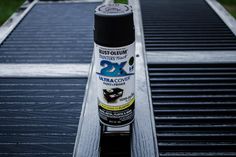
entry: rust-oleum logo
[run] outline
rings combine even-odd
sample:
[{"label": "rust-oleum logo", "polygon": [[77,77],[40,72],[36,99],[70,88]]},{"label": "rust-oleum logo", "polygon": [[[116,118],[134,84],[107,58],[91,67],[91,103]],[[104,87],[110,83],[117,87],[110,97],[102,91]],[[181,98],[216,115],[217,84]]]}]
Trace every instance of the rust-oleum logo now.
[{"label": "rust-oleum logo", "polygon": [[103,55],[127,55],[127,49],[123,50],[120,50],[112,51],[99,49],[99,53]]}]

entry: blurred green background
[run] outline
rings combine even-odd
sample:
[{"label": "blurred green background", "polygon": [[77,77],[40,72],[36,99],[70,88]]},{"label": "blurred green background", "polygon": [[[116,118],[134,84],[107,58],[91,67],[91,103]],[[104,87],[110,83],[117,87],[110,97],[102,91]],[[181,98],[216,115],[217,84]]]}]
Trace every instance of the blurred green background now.
[{"label": "blurred green background", "polygon": [[0,25],[2,25],[12,14],[13,13],[14,13],[25,0],[0,0]]},{"label": "blurred green background", "polygon": [[114,0],[115,3],[121,3],[128,4],[128,0]]},{"label": "blurred green background", "polygon": [[[0,25],[2,25],[19,7],[25,0],[0,0]],[[219,2],[223,4],[226,9],[235,17],[236,17],[236,0],[218,0]],[[127,3],[128,0],[115,0],[115,2],[123,3]]]},{"label": "blurred green background", "polygon": [[236,18],[236,0],[218,0],[219,2],[223,4],[226,9]]}]

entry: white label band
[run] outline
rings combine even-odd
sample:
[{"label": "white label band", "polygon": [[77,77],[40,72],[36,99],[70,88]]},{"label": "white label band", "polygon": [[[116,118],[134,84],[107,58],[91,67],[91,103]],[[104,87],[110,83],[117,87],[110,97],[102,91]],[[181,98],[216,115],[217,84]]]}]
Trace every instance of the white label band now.
[{"label": "white label band", "polygon": [[135,93],[135,44],[133,43],[127,46],[119,47],[105,47],[95,44],[95,62],[96,66],[97,86],[97,90],[99,110],[100,120],[111,125],[122,125],[132,120],[133,120],[134,111]]}]

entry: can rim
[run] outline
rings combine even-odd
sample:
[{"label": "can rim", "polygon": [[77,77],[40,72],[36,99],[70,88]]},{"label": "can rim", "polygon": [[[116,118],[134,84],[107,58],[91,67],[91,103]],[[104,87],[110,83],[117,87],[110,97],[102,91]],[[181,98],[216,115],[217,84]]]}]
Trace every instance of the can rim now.
[{"label": "can rim", "polygon": [[133,13],[132,7],[131,6],[126,4],[115,3],[113,4],[103,4],[99,6],[95,9],[95,14],[99,16],[108,17],[112,17],[110,16],[115,17],[126,16]]}]

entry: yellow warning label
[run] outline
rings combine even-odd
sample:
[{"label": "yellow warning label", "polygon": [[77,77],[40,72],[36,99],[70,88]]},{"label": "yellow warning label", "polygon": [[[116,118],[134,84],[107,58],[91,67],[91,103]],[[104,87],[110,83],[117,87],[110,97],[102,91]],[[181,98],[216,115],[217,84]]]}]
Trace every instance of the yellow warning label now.
[{"label": "yellow warning label", "polygon": [[131,101],[125,104],[118,106],[110,106],[102,103],[98,104],[103,108],[107,110],[114,111],[118,111],[123,110],[129,107],[134,103],[135,99],[136,98],[132,98]]}]

